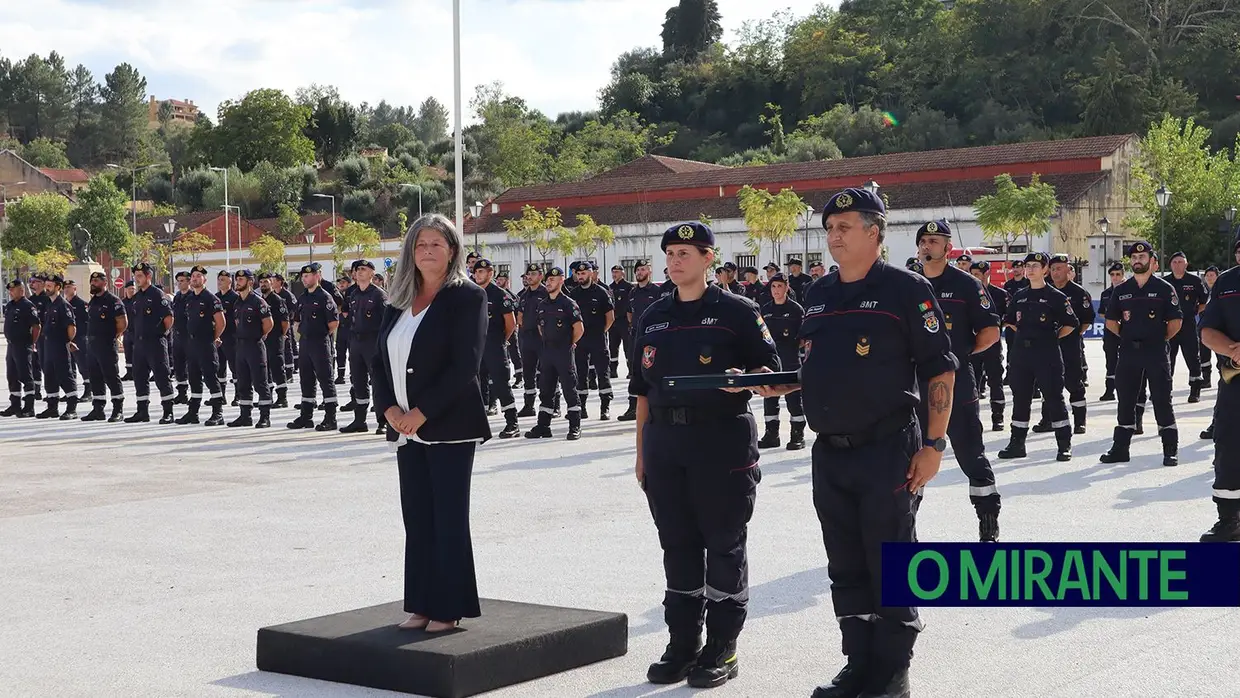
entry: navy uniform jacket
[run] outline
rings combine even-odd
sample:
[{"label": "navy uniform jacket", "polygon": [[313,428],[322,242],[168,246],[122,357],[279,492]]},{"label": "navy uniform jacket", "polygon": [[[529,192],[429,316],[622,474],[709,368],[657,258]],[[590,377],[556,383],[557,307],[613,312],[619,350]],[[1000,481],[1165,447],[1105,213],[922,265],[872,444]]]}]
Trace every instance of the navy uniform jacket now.
[{"label": "navy uniform jacket", "polygon": [[339,304],[340,315],[339,320],[338,332],[343,332],[347,334],[352,324],[352,315],[350,301],[352,295],[358,286],[352,284],[342,292],[337,293],[341,300]]},{"label": "navy uniform jacket", "polygon": [[493,344],[503,344],[506,340],[504,335],[505,329],[504,319],[507,314],[516,312],[516,305],[514,300],[508,292],[492,283],[488,283],[483,289],[486,296],[488,325],[487,324],[486,342]]},{"label": "navy uniform jacket", "polygon": [[72,300],[66,302],[70,305],[73,310],[75,318],[75,323],[80,329],[84,329],[87,325],[88,321],[88,312],[86,302],[79,296],[75,296]]},{"label": "navy uniform jacket", "polygon": [[192,291],[177,292],[172,300],[172,305],[174,321],[173,326],[174,334],[181,336],[185,335],[187,328],[186,303],[187,297]]},{"label": "navy uniform jacket", "polygon": [[804,343],[801,383],[806,418],[811,430],[828,435],[856,434],[905,410],[911,415],[921,400],[918,384],[960,368],[944,326],[944,317],[928,280],[917,274],[877,260],[862,280],[843,284],[838,273],[830,274],[812,285],[805,300],[806,312],[800,335]]},{"label": "navy uniform jacket", "polygon": [[1063,288],[1055,287],[1067,296],[1072,306],[1075,315],[1079,322],[1079,326],[1085,326],[1092,325],[1096,316],[1090,294],[1081,286],[1075,282],[1069,280]]},{"label": "navy uniform jacket", "polygon": [[351,324],[350,329],[354,335],[377,334],[382,327],[383,309],[387,304],[387,294],[381,289],[372,283],[363,291],[357,286],[351,286],[346,295],[346,299]]},{"label": "navy uniform jacket", "polygon": [[725,290],[736,295],[745,296],[745,290],[741,283],[734,281],[726,284],[722,284],[721,287]]},{"label": "navy uniform jacket", "polygon": [[621,279],[620,281],[609,284],[609,289],[613,297],[615,309],[615,321],[613,326],[619,326],[623,327],[628,325],[627,315],[630,305],[630,295],[634,285],[627,281],[627,279]]},{"label": "navy uniform jacket", "polygon": [[321,339],[330,336],[329,322],[338,320],[338,307],[333,297],[320,286],[312,292],[307,291],[302,293],[299,302],[297,321],[299,323],[298,330],[302,338],[315,339]]},{"label": "navy uniform jacket", "polygon": [[1172,273],[1163,278],[1174,288],[1180,302],[1185,324],[1191,324],[1196,322],[1197,310],[1200,305],[1206,304],[1209,299],[1209,292],[1201,278],[1191,273],[1186,273],[1183,278],[1176,279]]},{"label": "navy uniform jacket", "polygon": [[144,291],[140,289],[134,294],[132,307],[133,315],[130,321],[131,326],[136,326],[133,336],[137,339],[153,339],[166,337],[163,320],[172,315],[170,299],[160,290],[152,285]]},{"label": "navy uniform jacket", "polygon": [[774,341],[756,304],[719,286],[708,286],[703,297],[698,301],[680,302],[678,292],[660,299],[647,310],[637,328],[634,350],[636,371],[630,379],[629,395],[646,396],[651,407],[684,407],[734,408],[737,415],[746,412],[752,392],[728,393],[714,389],[678,391],[666,391],[661,384],[663,378],[684,375],[722,374],[731,367],[747,371],[764,366],[774,371],[780,371],[780,361]]},{"label": "navy uniform jacket", "polygon": [[1103,290],[1100,296],[1097,314],[1105,319],[1114,319],[1119,320],[1118,316],[1114,318],[1110,318],[1108,315],[1108,310],[1115,286],[1109,286]]},{"label": "navy uniform jacket", "polygon": [[226,342],[232,339],[235,334],[235,317],[234,312],[236,303],[239,299],[239,294],[231,289],[225,293],[217,295],[222,306],[225,317],[225,328],[221,338]]},{"label": "navy uniform jacket", "polygon": [[76,325],[76,318],[72,307],[65,301],[63,296],[57,296],[54,300],[49,298],[43,311],[41,337],[46,338],[47,343],[65,345],[69,342],[68,327]]},{"label": "navy uniform jacket", "polygon": [[537,325],[540,330],[543,345],[548,348],[566,348],[572,346],[573,325],[579,321],[584,321],[579,307],[573,299],[561,291],[554,299],[549,295],[539,303],[537,315]]},{"label": "navy uniform jacket", "polygon": [[761,314],[775,342],[783,371],[792,370],[800,366],[799,349],[799,335],[805,309],[796,302],[788,299],[782,305],[772,301],[761,307]]},{"label": "navy uniform jacket", "polygon": [[994,304],[980,281],[967,272],[949,264],[938,277],[928,278],[944,316],[945,327],[951,342],[952,351],[963,366],[974,350],[976,334],[987,328],[998,326],[998,318],[993,314]]},{"label": "navy uniform jacket", "polygon": [[298,303],[296,298],[287,287],[284,287],[277,293],[284,302],[290,319],[291,324],[298,315]]},{"label": "navy uniform jacket", "polygon": [[1009,306],[1003,323],[1016,326],[1016,341],[1013,347],[1013,354],[1019,356],[1026,349],[1053,346],[1058,348],[1058,331],[1064,327],[1078,327],[1080,323],[1067,296],[1050,284],[1040,289],[1024,288],[1017,292]]},{"label": "navy uniform jacket", "polygon": [[1014,297],[1018,291],[1025,289],[1030,287],[1030,281],[1024,278],[1020,279],[1013,279],[1006,280],[1003,287],[1008,294],[1010,299]]},{"label": "navy uniform jacket", "polygon": [[991,313],[1000,321],[1005,317],[1010,298],[1008,294],[1003,288],[989,284],[983,285],[992,302]]},{"label": "navy uniform jacket", "polygon": [[522,324],[519,331],[538,334],[538,305],[549,296],[545,287],[541,284],[532,290],[528,286],[523,288],[518,294],[518,309],[521,314]]},{"label": "navy uniform jacket", "polygon": [[629,294],[629,310],[632,314],[632,324],[633,328],[640,326],[642,317],[648,308],[664,295],[664,289],[659,285],[648,281],[646,285],[634,284]]},{"label": "navy uniform jacket", "polygon": [[92,297],[87,307],[88,313],[88,321],[86,325],[86,335],[91,338],[114,341],[116,337],[116,318],[126,316],[125,308],[119,299],[109,291],[105,291]]},{"label": "navy uniform jacket", "polygon": [[569,294],[579,307],[584,327],[584,336],[601,336],[606,324],[606,313],[615,309],[614,301],[606,288],[596,283],[592,283],[588,287],[583,285],[576,288]]},{"label": "navy uniform jacket", "polygon": [[214,340],[215,336],[214,325],[214,318],[216,313],[223,312],[223,307],[219,298],[213,293],[205,289],[197,293],[191,290],[186,296],[186,331],[190,338]]},{"label": "navy uniform jacket", "polygon": [[238,293],[238,300],[234,307],[234,316],[236,324],[236,338],[253,341],[263,338],[262,318],[271,318],[270,308],[259,294],[252,291],[243,298]]},{"label": "navy uniform jacket", "polygon": [[803,273],[797,275],[787,275],[789,289],[796,294],[793,298],[804,298],[809,285],[814,281],[810,275]]},{"label": "navy uniform jacket", "polygon": [[43,292],[35,294],[29,297],[34,306],[41,321],[44,311],[45,311],[50,300],[49,296],[46,293]]},{"label": "navy uniform jacket", "polygon": [[16,301],[12,301],[4,306],[4,336],[9,343],[15,346],[29,346],[33,343],[32,338],[32,328],[40,326],[39,310],[29,298],[23,297]]},{"label": "navy uniform jacket", "polygon": [[134,309],[134,297],[124,297],[121,299],[122,305],[126,312],[128,320],[126,334],[133,335],[137,329],[136,315]]},{"label": "navy uniform jacket", "polygon": [[[1240,272],[1236,271],[1239,267],[1234,267],[1219,275],[1210,293],[1210,299],[1200,319],[1200,326],[1204,329],[1215,329],[1234,341],[1240,337],[1240,302]],[[1220,357],[1225,362],[1226,357]]]},{"label": "navy uniform jacket", "polygon": [[1174,288],[1165,280],[1152,275],[1144,287],[1138,285],[1136,277],[1129,278],[1114,289],[1108,309],[1113,311],[1108,319],[1120,322],[1120,338],[1125,341],[1139,341],[1162,342],[1166,336],[1166,325],[1168,321],[1182,319],[1184,315]]},{"label": "navy uniform jacket", "polygon": [[272,331],[267,336],[268,341],[278,340],[282,341],[281,327],[281,323],[291,322],[289,315],[288,309],[283,298],[278,293],[269,293],[262,296],[270,308],[273,325]]}]

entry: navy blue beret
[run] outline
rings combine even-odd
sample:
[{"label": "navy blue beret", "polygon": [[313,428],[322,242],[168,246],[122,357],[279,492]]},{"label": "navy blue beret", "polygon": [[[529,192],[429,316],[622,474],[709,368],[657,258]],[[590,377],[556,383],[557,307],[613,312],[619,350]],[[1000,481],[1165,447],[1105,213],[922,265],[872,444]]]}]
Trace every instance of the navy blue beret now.
[{"label": "navy blue beret", "polygon": [[472,270],[475,271],[482,269],[492,269],[492,263],[487,259],[479,259],[473,264]]},{"label": "navy blue beret", "polygon": [[1123,264],[1119,262],[1114,262],[1109,266],[1108,272],[1123,272],[1124,270]]},{"label": "navy blue beret", "polygon": [[1169,259],[1171,261],[1177,258],[1182,258],[1187,259],[1186,254],[1182,251],[1178,251],[1173,253]]},{"label": "navy blue beret", "polygon": [[665,253],[668,245],[679,244],[686,244],[704,248],[715,248],[715,236],[710,227],[700,222],[687,222],[670,226],[663,235],[661,242],[661,248]]},{"label": "navy blue beret", "polygon": [[1213,272],[1216,273],[1220,273],[1220,271],[1218,267],[1214,265],[1211,265],[1205,269],[1205,273]]},{"label": "navy blue beret", "polygon": [[771,276],[768,283],[773,283],[778,282],[787,284],[788,282],[787,276],[782,273],[776,273]]},{"label": "navy blue beret", "polygon": [[557,266],[553,266],[547,271],[546,275],[548,278],[555,277],[564,277],[564,272],[561,268]]},{"label": "navy blue beret", "polygon": [[950,225],[943,219],[926,222],[919,228],[915,236],[915,241],[920,241],[921,237],[925,235],[941,236],[950,239],[952,236],[952,231]]},{"label": "navy blue beret", "polygon": [[1154,255],[1155,253],[1151,245],[1143,241],[1138,241],[1129,246],[1126,252],[1126,256],[1130,256],[1137,253],[1147,253]]},{"label": "navy blue beret", "polygon": [[870,213],[885,216],[886,210],[884,203],[878,195],[861,188],[848,188],[832,196],[828,201],[824,209],[822,217],[824,228],[829,215],[850,212]]},{"label": "navy blue beret", "polygon": [[351,266],[351,270],[355,271],[361,268],[368,268],[373,271],[376,269],[374,263],[368,260],[355,260]]},{"label": "navy blue beret", "polygon": [[962,261],[971,263],[973,261],[971,255],[967,254],[962,254],[954,260],[958,262]]},{"label": "navy blue beret", "polygon": [[979,261],[972,264],[970,268],[972,270],[977,270],[982,272],[985,274],[989,273],[990,269],[990,264],[986,261]]},{"label": "navy blue beret", "polygon": [[1051,256],[1050,260],[1050,264],[1062,263],[1067,264],[1071,263],[1068,254],[1059,253]]},{"label": "navy blue beret", "polygon": [[46,279],[48,282],[63,286],[65,282],[64,278],[58,274],[54,274]]},{"label": "navy blue beret", "polygon": [[321,264],[317,262],[312,262],[305,265],[300,269],[300,273],[303,274],[320,272],[322,268]]},{"label": "navy blue beret", "polygon": [[135,282],[133,280],[129,280],[125,282],[124,287],[129,288],[133,287],[135,286]]},{"label": "navy blue beret", "polygon": [[916,259],[913,259],[911,263],[907,265],[907,269],[912,272],[920,274],[924,274],[924,267],[923,263]]},{"label": "navy blue beret", "polygon": [[527,268],[526,273],[541,273],[542,270],[540,266],[536,264],[530,264]]},{"label": "navy blue beret", "polygon": [[254,278],[254,274],[252,270],[248,269],[241,269],[234,273],[234,277],[244,277],[253,280]]},{"label": "navy blue beret", "polygon": [[1038,263],[1044,267],[1049,266],[1050,258],[1046,253],[1040,252],[1031,252],[1024,258],[1024,264]]},{"label": "navy blue beret", "polygon": [[190,276],[189,272],[183,270],[176,272],[175,277],[178,280],[183,278],[188,280]]},{"label": "navy blue beret", "polygon": [[19,288],[23,286],[23,282],[19,279],[14,279],[6,284],[6,289]]}]

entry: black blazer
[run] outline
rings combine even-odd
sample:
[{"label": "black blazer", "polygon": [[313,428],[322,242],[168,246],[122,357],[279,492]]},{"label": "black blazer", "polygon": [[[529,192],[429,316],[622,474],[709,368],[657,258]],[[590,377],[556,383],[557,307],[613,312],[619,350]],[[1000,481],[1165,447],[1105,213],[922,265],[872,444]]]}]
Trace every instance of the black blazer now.
[{"label": "black blazer", "polygon": [[[476,439],[489,440],[492,436],[481,393],[479,378],[487,327],[487,304],[484,290],[471,281],[440,289],[426,311],[414,339],[407,365],[393,368],[387,347],[388,338],[401,313],[410,312],[386,306],[377,342],[377,349],[372,367],[375,407],[380,415],[396,403],[392,380],[405,380],[409,406],[422,411],[427,420],[416,436],[425,441],[460,441]],[[400,434],[394,429],[388,429],[387,441],[396,441]]]}]

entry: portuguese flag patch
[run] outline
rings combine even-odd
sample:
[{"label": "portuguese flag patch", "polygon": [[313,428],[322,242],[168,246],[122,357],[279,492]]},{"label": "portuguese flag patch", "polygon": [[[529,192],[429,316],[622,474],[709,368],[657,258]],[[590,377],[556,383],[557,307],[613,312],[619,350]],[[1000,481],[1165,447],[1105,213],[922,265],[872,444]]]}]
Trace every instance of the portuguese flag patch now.
[{"label": "portuguese flag patch", "polygon": [[918,307],[919,312],[926,312],[931,311],[933,307],[930,302],[921,302]]}]

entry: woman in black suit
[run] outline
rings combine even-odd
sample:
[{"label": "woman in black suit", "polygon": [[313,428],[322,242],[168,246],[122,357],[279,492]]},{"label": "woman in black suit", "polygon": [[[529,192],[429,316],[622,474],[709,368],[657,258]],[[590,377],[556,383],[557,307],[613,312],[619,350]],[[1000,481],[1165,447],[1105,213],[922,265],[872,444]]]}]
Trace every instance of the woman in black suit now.
[{"label": "woman in black suit", "polygon": [[396,446],[402,509],[406,534],[404,610],[412,615],[398,627],[438,632],[456,627],[461,619],[481,616],[469,528],[470,479],[476,446],[492,437],[480,389],[479,372],[487,326],[486,293],[467,278],[462,238],[451,222],[439,214],[429,214],[415,221],[406,234],[398,260],[399,273],[389,282],[389,308],[385,311],[373,368],[375,410],[386,417],[390,426],[386,438]]}]

